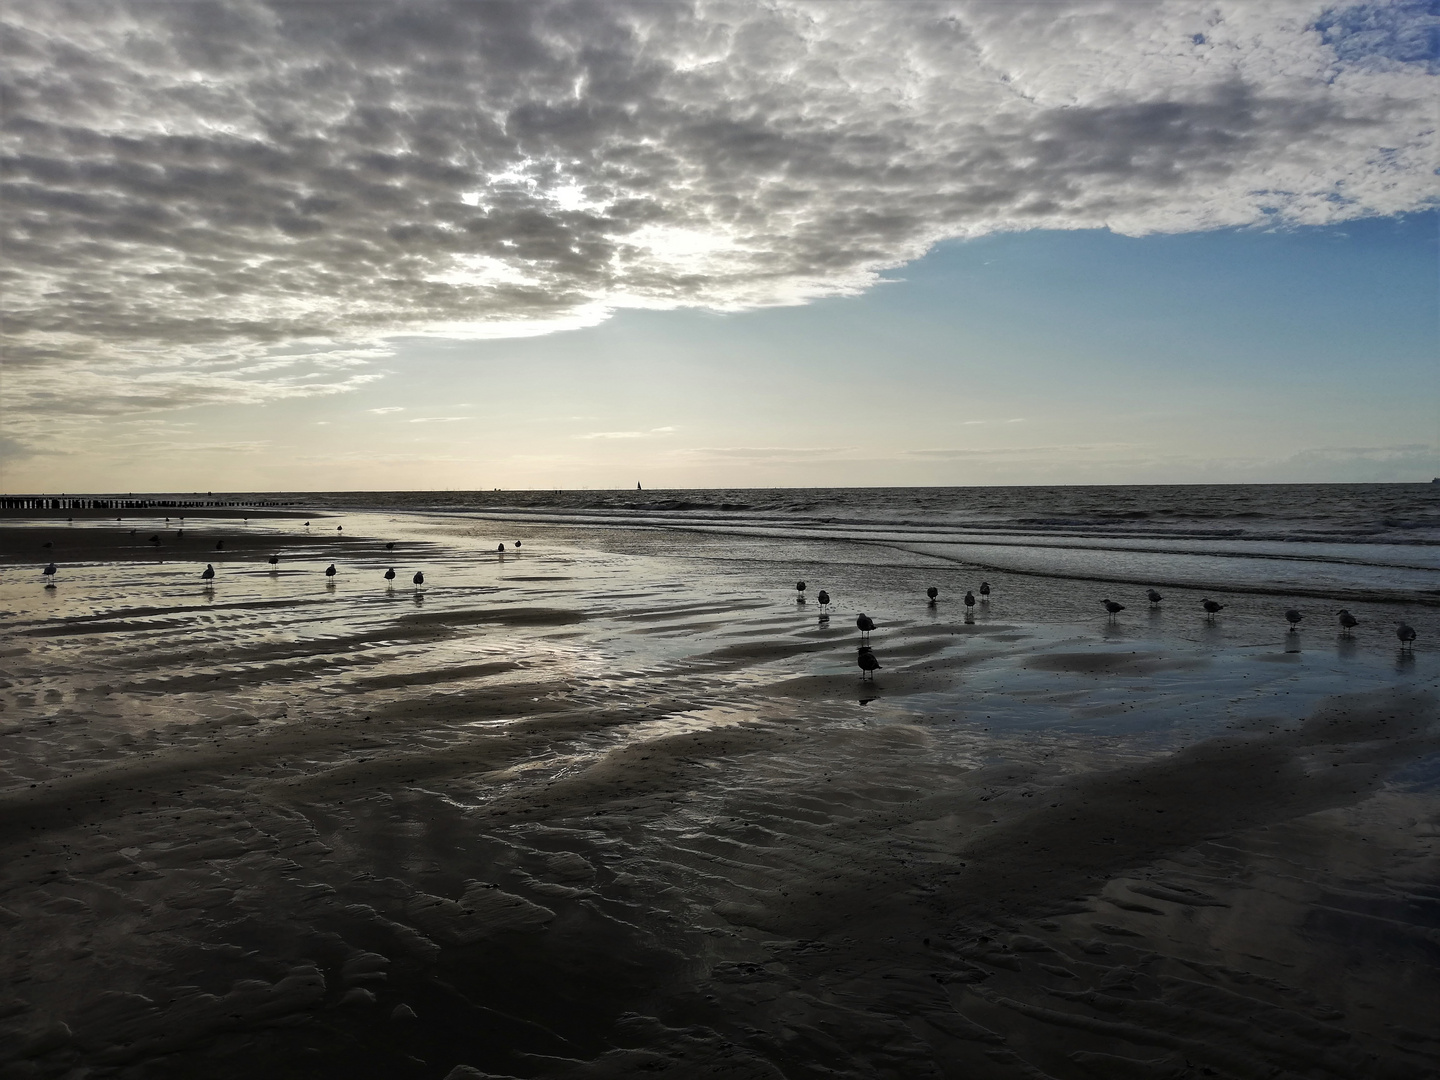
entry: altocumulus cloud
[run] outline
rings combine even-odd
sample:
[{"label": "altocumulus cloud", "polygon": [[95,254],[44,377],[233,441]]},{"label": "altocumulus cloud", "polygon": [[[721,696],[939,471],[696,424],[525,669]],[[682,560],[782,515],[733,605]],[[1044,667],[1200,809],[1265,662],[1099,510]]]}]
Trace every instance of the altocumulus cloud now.
[{"label": "altocumulus cloud", "polygon": [[118,0],[3,0],[5,378],[11,417],[100,414],[340,392],[376,376],[386,337],[417,333],[500,337],[596,323],[619,307],[746,309],[856,291],[941,239],[1028,228],[1109,228],[1133,234],[1267,223],[1324,223],[1427,206],[1435,146],[1433,21],[1425,5],[1039,3],[579,2],[126,2]]}]

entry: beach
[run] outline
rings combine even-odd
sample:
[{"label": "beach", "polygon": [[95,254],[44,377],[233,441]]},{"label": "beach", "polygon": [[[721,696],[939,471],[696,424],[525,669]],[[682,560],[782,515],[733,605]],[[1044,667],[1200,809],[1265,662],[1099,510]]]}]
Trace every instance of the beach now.
[{"label": "beach", "polygon": [[[1078,510],[963,522],[942,504],[865,517],[839,498],[798,511],[734,497],[571,500],[316,498],[283,510],[198,512],[181,525],[160,515],[12,513],[0,519],[0,973],[0,1077],[759,1078],[1417,1077],[1440,1071],[1440,603],[1436,496],[1349,494],[1377,531],[1355,544],[1353,523],[1174,526],[1143,507],[1100,527]],[[858,612],[875,618],[873,685],[856,666]],[[994,593],[968,611],[962,597],[986,580]],[[1413,650],[1394,637],[1398,618],[1419,631]],[[1352,634],[1334,622],[1340,606],[1360,619]],[[1291,604],[1306,611],[1298,633],[1282,617]]]}]

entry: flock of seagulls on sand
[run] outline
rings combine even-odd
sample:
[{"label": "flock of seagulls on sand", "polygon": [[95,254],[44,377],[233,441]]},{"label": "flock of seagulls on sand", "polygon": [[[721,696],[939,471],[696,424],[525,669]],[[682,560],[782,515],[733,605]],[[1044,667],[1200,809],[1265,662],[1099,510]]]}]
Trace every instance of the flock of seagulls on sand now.
[{"label": "flock of seagulls on sand", "polygon": [[[870,636],[877,626],[871,617],[862,612],[857,616],[856,625],[860,635],[857,651],[857,666],[861,669],[861,681],[873,681],[874,674],[881,666],[873,651]],[[971,621],[976,603],[988,604],[992,595],[992,586],[983,580],[977,590],[966,592],[963,599],[967,621]],[[1398,621],[1395,632],[1402,650],[1409,650],[1416,639],[1416,630],[1405,621]],[[1337,614],[1342,637],[1350,637],[1359,622],[1347,609],[1341,609]],[[1228,606],[1206,597],[1200,601],[1207,621],[1213,622],[1216,615]],[[827,591],[821,589],[816,596],[821,606],[820,621],[828,624],[831,598]],[[1124,610],[1126,606],[1107,597],[1100,602],[1112,621]],[[1304,616],[1298,609],[1290,608],[1284,613],[1290,632],[1296,632]],[[1151,608],[1158,608],[1164,598],[1156,589],[1150,587],[1145,594]],[[931,584],[925,592],[930,607],[936,607],[939,596],[939,588]],[[797,603],[806,603],[807,581],[796,581]]]},{"label": "flock of seagulls on sand", "polygon": [[[855,620],[860,636],[857,652],[857,666],[861,669],[861,681],[873,681],[874,674],[881,666],[872,649],[869,635],[877,628],[874,620],[862,611]],[[967,620],[972,619],[975,605],[990,603],[992,586],[983,580],[975,591],[966,591],[963,599]],[[1404,621],[1398,621],[1396,631],[1402,650],[1409,650],[1416,639],[1416,630]],[[1350,637],[1360,621],[1345,608],[1337,612],[1342,637]],[[1209,622],[1228,606],[1204,597],[1201,606]],[[823,589],[815,596],[821,608],[820,621],[828,624],[831,595]],[[1298,609],[1290,608],[1283,613],[1291,632],[1297,632],[1304,615]],[[57,564],[51,561],[41,570],[47,588],[56,588]],[[1100,602],[1112,621],[1126,606],[1107,597]],[[212,589],[217,574],[213,564],[207,564],[200,576],[207,590]],[[1165,598],[1153,588],[1146,590],[1146,597],[1151,608],[1157,608]],[[939,587],[931,585],[925,591],[929,606],[936,607],[939,596]],[[425,581],[424,571],[417,571],[411,578],[418,598]],[[796,582],[797,603],[806,603],[807,582],[801,580]],[[324,572],[328,585],[333,585],[339,572],[332,562]],[[389,588],[398,576],[394,567],[388,567],[382,576]],[[267,561],[273,574],[277,573],[281,557],[277,553],[269,556]],[[216,541],[215,550],[224,551],[224,539]],[[504,555],[507,546],[502,541],[496,551]],[[384,544],[386,551],[394,551],[394,541]],[[149,542],[159,544],[159,535],[151,535]],[[512,546],[518,551],[522,545],[518,539]],[[52,544],[48,541],[43,546],[48,549]]]}]

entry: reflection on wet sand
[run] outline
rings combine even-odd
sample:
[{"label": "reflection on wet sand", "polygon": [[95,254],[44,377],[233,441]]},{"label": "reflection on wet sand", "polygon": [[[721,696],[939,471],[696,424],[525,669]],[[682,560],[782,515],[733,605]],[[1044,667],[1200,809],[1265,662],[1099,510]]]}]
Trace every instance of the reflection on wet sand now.
[{"label": "reflection on wet sand", "polygon": [[[287,521],[257,516],[227,546],[222,588],[197,595],[195,561],[214,545],[207,522],[191,517],[194,550],[155,554],[120,527],[68,542],[66,586],[47,595],[29,563],[6,563],[0,775],[0,1057],[9,1075],[408,1077],[814,1077],[1431,1076],[1437,1068],[1434,914],[1440,883],[1435,666],[1425,651],[1376,649],[1360,637],[1308,642],[1234,606],[1211,624],[1184,590],[1170,590],[1171,617],[1045,621],[1048,604],[1093,612],[1093,584],[995,579],[994,601],[978,616],[914,603],[938,572],[926,557],[868,547],[869,564],[761,540],[720,553],[652,534],[536,529],[504,564],[481,524],[355,516],[286,535]],[[874,620],[875,682],[857,667],[856,628],[814,619],[794,600],[795,564]],[[381,578],[397,539],[431,582],[405,605]],[[10,530],[8,550],[38,551],[31,531]],[[958,597],[979,578],[940,581]]]}]

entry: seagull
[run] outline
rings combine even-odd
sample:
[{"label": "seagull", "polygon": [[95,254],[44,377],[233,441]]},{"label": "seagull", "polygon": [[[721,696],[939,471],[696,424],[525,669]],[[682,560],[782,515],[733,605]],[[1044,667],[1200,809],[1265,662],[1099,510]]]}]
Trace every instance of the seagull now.
[{"label": "seagull", "polygon": [[991,592],[991,587],[988,582],[982,581],[979,591],[981,602],[988,602]]},{"label": "seagull", "polygon": [[870,632],[874,630],[876,625],[872,619],[864,613],[860,613],[856,620],[856,624],[861,634],[861,638],[862,644],[868,641]]},{"label": "seagull", "polygon": [[42,574],[46,579],[46,588],[55,587],[54,579],[58,571],[55,563],[51,562],[43,569]]},{"label": "seagull", "polygon": [[207,584],[215,579],[215,571],[212,564],[207,564],[207,566],[200,576]]},{"label": "seagull", "polygon": [[1207,617],[1212,619],[1215,614],[1222,610],[1227,606],[1206,598],[1202,600],[1202,607],[1207,613]]},{"label": "seagull", "polygon": [[830,603],[830,596],[826,590],[820,590],[817,596],[817,600],[821,607],[822,611],[827,610]]},{"label": "seagull", "polygon": [[1112,618],[1125,609],[1125,605],[1120,604],[1107,598],[1103,598],[1102,604]]},{"label": "seagull", "polygon": [[522,545],[521,541],[516,540],[513,546],[518,550]]},{"label": "seagull", "polygon": [[42,544],[42,548],[48,549],[52,547],[52,541],[47,541]]},{"label": "seagull", "polygon": [[278,554],[272,554],[268,560],[269,565],[276,567],[280,561]]},{"label": "seagull", "polygon": [[332,579],[338,574],[335,566],[332,562],[325,571],[325,575],[328,579]]},{"label": "seagull", "polygon": [[1400,640],[1402,649],[1407,649],[1412,647],[1417,635],[1415,629],[1403,621],[1397,623],[1396,636]]},{"label": "seagull", "polygon": [[967,609],[967,614],[973,613],[973,608],[976,603],[975,595],[968,590],[964,598],[964,603]]},{"label": "seagull", "polygon": [[926,594],[932,606],[934,605],[938,596],[938,588],[934,586],[930,586],[926,591]]},{"label": "seagull", "polygon": [[795,587],[797,591],[797,603],[805,603],[805,592],[807,585],[805,581],[801,580],[802,581],[797,581]]},{"label": "seagull", "polygon": [[[157,534],[153,534],[148,540],[148,542],[158,545],[160,542],[160,538]],[[48,544],[45,546],[49,546]]]},{"label": "seagull", "polygon": [[176,539],[183,538],[184,534],[183,528],[177,530]]},{"label": "seagull", "polygon": [[1302,613],[1297,610],[1292,608],[1285,611],[1285,617],[1290,626],[1291,633],[1298,630],[1298,626],[1303,618]]},{"label": "seagull", "polygon": [[396,573],[393,567],[388,569],[383,576],[387,582],[393,582],[396,577]]},{"label": "seagull", "polygon": [[341,526],[337,525],[336,529],[337,533],[343,531],[343,526]]},{"label": "seagull", "polygon": [[503,542],[498,545],[497,550],[500,553],[504,553],[506,549]]},{"label": "seagull", "polygon": [[424,577],[423,572],[417,571],[412,578],[413,583],[418,591],[419,587],[424,584]]},{"label": "seagull", "polygon": [[388,542],[384,545],[386,550],[393,550],[395,545],[394,546],[394,542]]},{"label": "seagull", "polygon": [[1344,635],[1349,636],[1354,627],[1358,625],[1358,620],[1346,609],[1341,609],[1338,613],[1339,621]]},{"label": "seagull", "polygon": [[866,681],[868,675],[869,681],[873,681],[873,672],[881,667],[869,646],[862,646],[858,648],[857,659],[857,665],[862,669],[862,681]]},{"label": "seagull", "polygon": [[1158,605],[1163,599],[1162,595],[1152,588],[1148,589],[1146,594],[1150,604],[1153,606]]},{"label": "seagull", "polygon": [[224,549],[224,543],[223,539],[216,542],[215,550],[220,551]]}]

